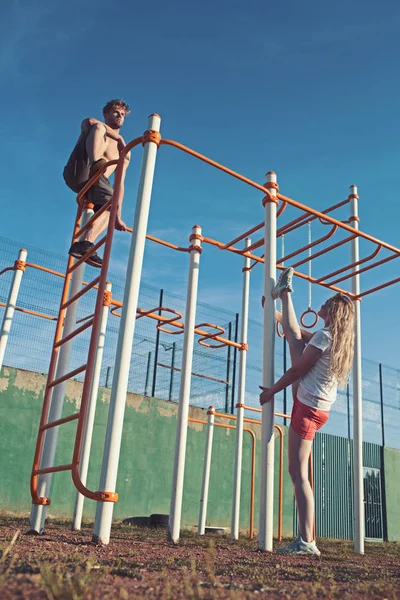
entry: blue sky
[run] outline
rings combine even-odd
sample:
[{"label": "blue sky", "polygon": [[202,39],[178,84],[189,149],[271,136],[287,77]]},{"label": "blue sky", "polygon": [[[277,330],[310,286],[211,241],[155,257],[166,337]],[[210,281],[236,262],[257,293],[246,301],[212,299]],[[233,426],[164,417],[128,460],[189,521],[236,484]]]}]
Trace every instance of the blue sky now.
[{"label": "blue sky", "polygon": [[[393,0],[377,4],[371,1],[323,3],[316,0],[301,3],[291,0],[281,3],[257,0],[210,2],[177,1],[148,3],[89,1],[11,0],[2,11],[4,26],[0,43],[0,74],[2,83],[1,160],[3,177],[0,186],[2,212],[0,234],[60,254],[67,252],[75,209],[74,196],[63,183],[62,170],[77,137],[81,120],[87,116],[101,117],[101,108],[111,97],[122,97],[133,106],[122,133],[127,141],[145,131],[148,113],[157,112],[162,116],[162,136],[179,141],[261,183],[267,170],[276,170],[282,193],[321,210],[346,198],[350,183],[359,185],[361,229],[395,245],[399,245],[399,97],[400,5]],[[148,232],[185,245],[193,223],[201,224],[205,235],[226,241],[263,219],[260,194],[181,153],[165,147],[159,152]],[[399,368],[398,352],[400,284],[362,301],[364,356]],[[241,281],[241,258],[208,247],[202,256],[199,298],[204,301],[240,311]],[[185,295],[187,257],[149,245],[146,251],[143,277],[146,282]],[[123,219],[132,224],[141,151],[135,150],[127,177]],[[124,274],[130,236],[116,232],[111,271]],[[399,258],[364,280],[375,285],[400,274]],[[260,321],[261,268],[252,280],[251,317]],[[316,261],[314,273],[322,274],[343,264],[347,256],[340,254]],[[307,289],[299,284],[295,297],[300,310],[307,308]],[[305,230],[286,242],[288,250],[307,241]],[[313,308],[328,296],[325,290],[314,290]],[[369,245],[362,245],[362,255],[371,252]]]}]

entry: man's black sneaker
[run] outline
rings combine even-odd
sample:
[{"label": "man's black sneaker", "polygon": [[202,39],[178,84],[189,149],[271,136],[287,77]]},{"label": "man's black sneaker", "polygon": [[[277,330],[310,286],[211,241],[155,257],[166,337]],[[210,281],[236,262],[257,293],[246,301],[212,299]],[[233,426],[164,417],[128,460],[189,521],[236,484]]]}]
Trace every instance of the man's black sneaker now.
[{"label": "man's black sneaker", "polygon": [[[86,254],[94,247],[94,244],[88,241],[78,241],[73,243],[68,252],[68,254],[78,259],[82,258]],[[102,264],[102,260],[100,256],[95,252],[87,258],[86,263],[94,267],[101,268]]]},{"label": "man's black sneaker", "polygon": [[86,263],[94,267],[101,268],[102,266],[102,259],[95,251],[86,261]]}]

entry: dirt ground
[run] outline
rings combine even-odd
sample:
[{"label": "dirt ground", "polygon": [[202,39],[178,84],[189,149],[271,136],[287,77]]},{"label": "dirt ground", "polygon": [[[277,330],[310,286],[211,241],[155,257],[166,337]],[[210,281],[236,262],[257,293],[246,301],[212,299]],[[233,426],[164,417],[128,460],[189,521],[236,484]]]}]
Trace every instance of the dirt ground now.
[{"label": "dirt ground", "polygon": [[395,543],[367,543],[365,556],[353,555],[352,543],[333,540],[318,540],[322,557],[293,557],[257,552],[257,541],[244,538],[234,543],[226,536],[209,535],[199,539],[193,532],[184,532],[180,543],[177,547],[167,543],[165,530],[133,527],[117,524],[113,527],[111,544],[106,547],[91,544],[91,525],[85,525],[81,532],[71,532],[69,522],[49,520],[43,536],[26,536],[28,522],[27,518],[4,515],[0,517],[0,599],[89,600],[103,598],[107,600],[121,600],[147,598],[179,600],[184,598],[211,599],[295,598],[299,599],[326,598],[363,599],[367,598],[400,599],[400,545]]}]

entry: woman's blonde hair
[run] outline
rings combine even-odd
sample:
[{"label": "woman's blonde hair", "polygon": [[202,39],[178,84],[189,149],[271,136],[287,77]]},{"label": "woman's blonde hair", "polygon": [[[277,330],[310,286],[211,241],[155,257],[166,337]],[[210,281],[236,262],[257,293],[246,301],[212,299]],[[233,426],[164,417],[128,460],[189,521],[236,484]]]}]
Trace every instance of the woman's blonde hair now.
[{"label": "woman's blonde hair", "polygon": [[332,337],[332,343],[330,365],[330,373],[337,379],[339,387],[345,387],[348,381],[352,365],[354,350],[354,319],[355,313],[353,301],[346,295],[339,293],[327,300],[326,305],[329,317],[329,327]]}]

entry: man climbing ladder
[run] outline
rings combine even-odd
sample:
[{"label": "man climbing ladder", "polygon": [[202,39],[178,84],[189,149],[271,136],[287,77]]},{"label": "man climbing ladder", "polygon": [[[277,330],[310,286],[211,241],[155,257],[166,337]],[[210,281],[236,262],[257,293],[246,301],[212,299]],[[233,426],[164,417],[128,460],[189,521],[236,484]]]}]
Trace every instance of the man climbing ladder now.
[{"label": "man climbing ladder", "polygon": [[[66,183],[71,190],[78,194],[91,177],[103,166],[108,162],[119,158],[119,154],[126,144],[119,132],[123,124],[125,117],[130,112],[130,108],[123,100],[115,99],[108,102],[103,109],[104,123],[93,118],[86,118],[81,125],[81,134],[64,169],[63,175]],[[79,259],[92,249],[96,238],[107,228],[109,217],[109,211],[105,211],[86,231],[81,240],[73,243],[69,250],[69,254]],[[96,212],[113,197],[113,188],[109,180],[110,175],[115,171],[116,165],[110,165],[95,184],[88,191],[86,197],[89,202],[94,205],[94,212]],[[115,224],[116,230],[126,231],[126,226],[121,217],[121,213],[126,170],[129,164],[130,153],[128,153],[124,162],[124,167],[121,185],[121,194]],[[85,261],[92,266],[101,268],[102,258],[95,252]]]}]

